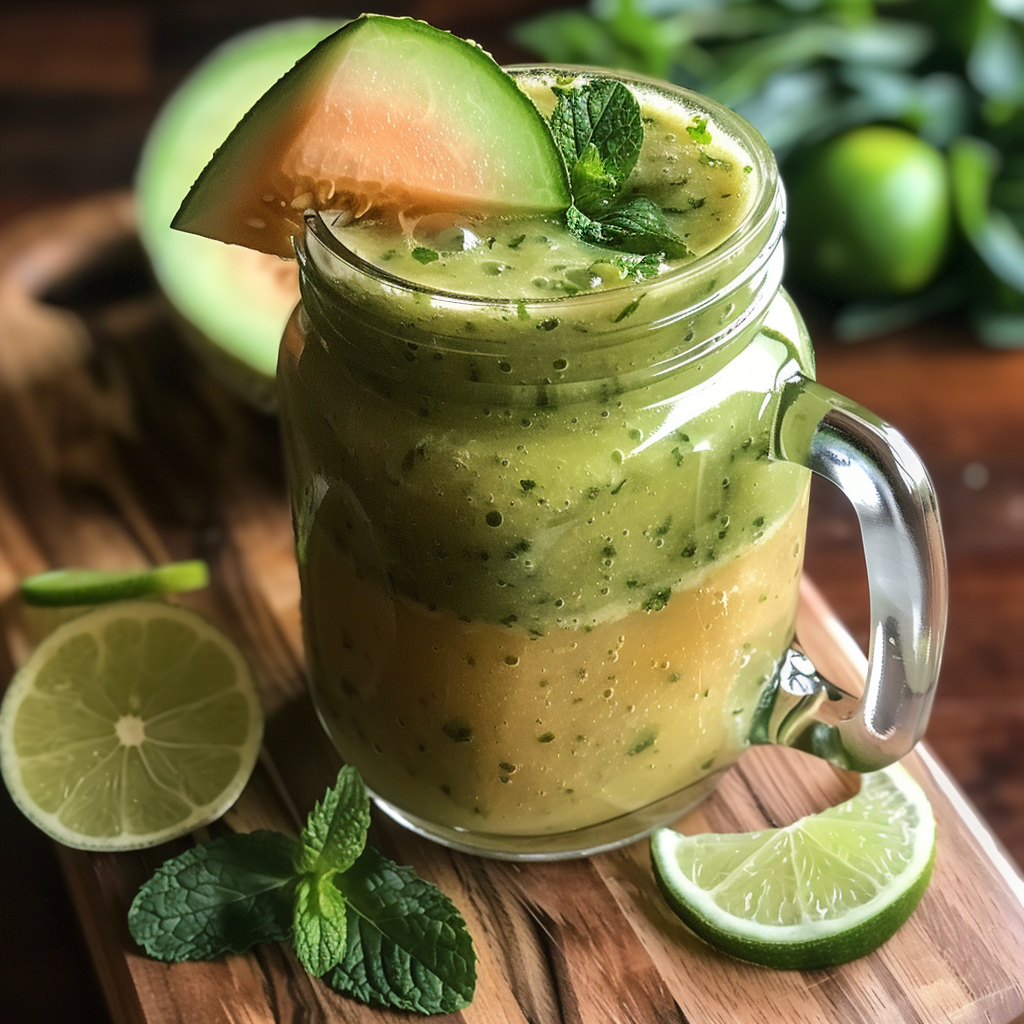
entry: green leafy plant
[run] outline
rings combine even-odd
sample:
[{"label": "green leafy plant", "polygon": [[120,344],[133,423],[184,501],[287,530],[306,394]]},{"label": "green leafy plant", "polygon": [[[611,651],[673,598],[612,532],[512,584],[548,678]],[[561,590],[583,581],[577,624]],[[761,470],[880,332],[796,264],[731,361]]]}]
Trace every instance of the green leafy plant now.
[{"label": "green leafy plant", "polygon": [[956,230],[947,259],[913,294],[891,297],[882,290],[838,309],[837,329],[850,336],[882,331],[957,305],[966,309],[981,341],[994,345],[1024,345],[1024,6],[1002,0],[592,0],[588,8],[550,11],[517,27],[515,41],[548,61],[618,67],[671,80],[710,96],[737,110],[761,131],[778,156],[787,182],[824,142],[867,124],[901,127],[942,152],[947,162],[949,196]]},{"label": "green leafy plant", "polygon": [[426,1014],[451,1013],[470,1005],[475,987],[475,952],[462,916],[446,896],[410,868],[396,864],[365,843],[371,815],[365,787],[355,769],[347,766],[311,813],[298,840],[267,830],[215,838],[165,862],[140,889],[130,908],[128,920],[131,936],[154,958],[172,962],[213,959],[229,953],[243,953],[258,943],[290,941],[302,966],[340,992],[365,1002]]}]

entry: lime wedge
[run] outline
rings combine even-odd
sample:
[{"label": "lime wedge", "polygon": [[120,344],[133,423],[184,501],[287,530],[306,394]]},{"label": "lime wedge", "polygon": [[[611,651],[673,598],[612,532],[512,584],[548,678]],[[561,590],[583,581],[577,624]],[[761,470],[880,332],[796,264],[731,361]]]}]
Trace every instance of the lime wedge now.
[{"label": "lime wedge", "polygon": [[933,812],[921,787],[898,765],[863,776],[860,792],[846,802],[782,828],[747,833],[686,836],[667,828],[655,832],[650,843],[656,880],[670,906],[691,929],[709,943],[738,958],[771,967],[808,970],[832,966],[865,955],[889,939],[911,914],[926,889],[935,857],[936,829]]},{"label": "lime wedge", "polygon": [[262,733],[262,715],[253,676],[235,645],[196,613],[161,602],[137,601],[106,604],[67,622],[46,638],[14,677],[0,707],[0,770],[16,804],[44,832],[69,847],[97,850],[139,849],[178,837],[222,815],[238,797],[255,764]]},{"label": "lime wedge", "polygon": [[109,571],[81,569],[65,569],[46,572],[26,578],[21,582],[21,594],[26,603],[39,606],[58,606],[91,605],[157,594],[201,589],[210,583],[207,564],[201,560],[189,560],[141,570]]}]

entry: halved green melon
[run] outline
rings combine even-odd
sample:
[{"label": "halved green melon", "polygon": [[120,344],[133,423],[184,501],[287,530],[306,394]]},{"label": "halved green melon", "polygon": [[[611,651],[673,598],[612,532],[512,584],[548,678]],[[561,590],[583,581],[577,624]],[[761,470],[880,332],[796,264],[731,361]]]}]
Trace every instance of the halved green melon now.
[{"label": "halved green melon", "polygon": [[160,285],[189,328],[188,334],[246,396],[265,406],[271,404],[278,347],[285,321],[299,298],[295,263],[172,230],[170,225],[182,198],[226,136],[263,93],[321,40],[338,28],[338,21],[304,19],[271,24],[239,35],[216,50],[187,78],[165,104],[148,135],[135,181],[140,235]]},{"label": "halved green melon", "polygon": [[292,255],[292,236],[301,231],[304,209],[349,209],[358,216],[371,208],[449,210],[463,212],[552,212],[566,209],[571,202],[566,170],[547,126],[532,102],[481,48],[416,20],[367,15],[353,21],[319,44],[259,100],[223,144],[190,191],[173,223],[176,228],[280,256]]}]

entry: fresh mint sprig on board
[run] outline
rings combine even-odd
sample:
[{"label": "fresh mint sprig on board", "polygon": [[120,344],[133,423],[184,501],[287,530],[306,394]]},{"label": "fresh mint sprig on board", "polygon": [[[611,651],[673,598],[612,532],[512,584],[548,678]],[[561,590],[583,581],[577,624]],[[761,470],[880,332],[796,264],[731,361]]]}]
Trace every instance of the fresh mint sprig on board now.
[{"label": "fresh mint sprig on board", "polygon": [[649,197],[624,194],[624,186],[639,157],[643,141],[643,124],[640,105],[627,86],[611,79],[596,78],[582,83],[554,85],[557,102],[548,124],[568,170],[573,202],[566,213],[566,224],[573,233],[588,243],[632,254],[677,257],[692,255],[685,241],[670,227],[661,208]]},{"label": "fresh mint sprig on board", "polygon": [[262,942],[290,941],[303,967],[338,991],[364,1002],[426,1014],[451,1013],[470,1005],[475,987],[475,951],[463,918],[447,896],[408,867],[394,863],[365,843],[370,817],[366,788],[355,769],[347,765],[310,815],[298,841],[273,830],[225,836],[197,846],[165,862],[140,889],[128,912],[131,936],[152,956],[163,961],[207,960],[231,953],[242,953]]}]

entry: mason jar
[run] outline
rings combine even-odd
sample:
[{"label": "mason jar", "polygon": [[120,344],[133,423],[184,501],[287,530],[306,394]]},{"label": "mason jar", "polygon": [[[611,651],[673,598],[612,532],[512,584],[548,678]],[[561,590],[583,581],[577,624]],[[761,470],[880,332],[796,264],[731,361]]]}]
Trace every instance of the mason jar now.
[{"label": "mason jar", "polygon": [[[924,729],[938,668],[945,616],[945,566],[934,495],[921,461],[892,427],[814,382],[814,354],[800,314],[782,287],[784,194],[771,151],[750,125],[703,96],[629,76],[611,76],[707,114],[749,157],[756,193],[739,228],[715,250],[646,281],[543,299],[445,292],[401,279],[357,256],[311,211],[299,256],[302,297],[282,340],[278,384],[294,518],[308,672],[316,710],[343,758],[358,769],[380,807],[412,829],[462,850],[513,858],[576,856],[623,843],[675,819],[702,798],[751,742],[786,742],[861,771],[881,767],[907,752]],[[865,695],[851,698],[821,678],[793,640],[812,469],[844,487],[862,521],[872,600],[873,633]]]}]

